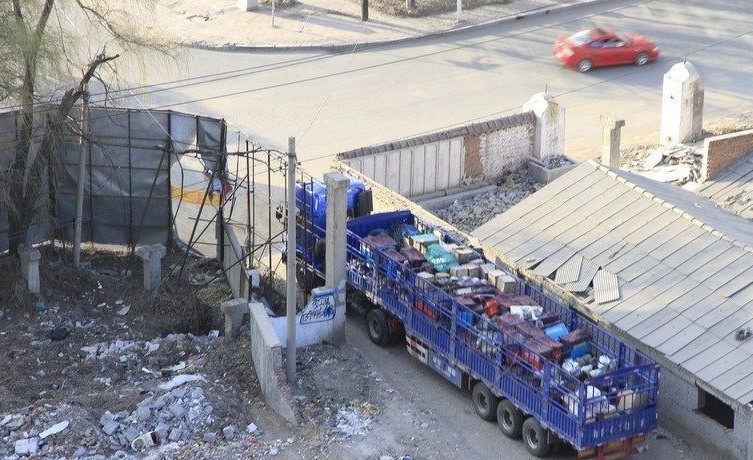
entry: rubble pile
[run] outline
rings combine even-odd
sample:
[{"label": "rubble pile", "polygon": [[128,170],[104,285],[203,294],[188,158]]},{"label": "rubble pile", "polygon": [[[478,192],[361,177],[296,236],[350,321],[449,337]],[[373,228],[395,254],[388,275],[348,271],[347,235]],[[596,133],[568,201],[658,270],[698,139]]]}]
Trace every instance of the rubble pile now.
[{"label": "rubble pile", "polygon": [[643,147],[626,151],[621,154],[621,167],[630,171],[660,182],[668,182],[680,186],[684,185],[690,182],[699,182],[701,175],[702,159],[703,155],[701,149],[703,144],[698,143],[694,144],[679,144],[672,146],[659,146]]},{"label": "rubble pile", "polygon": [[542,188],[545,184],[535,182],[525,169],[508,174],[498,181],[496,189],[475,196],[465,200],[457,200],[448,206],[434,211],[439,217],[463,231],[469,232],[487,222],[492,218],[508,209]]}]

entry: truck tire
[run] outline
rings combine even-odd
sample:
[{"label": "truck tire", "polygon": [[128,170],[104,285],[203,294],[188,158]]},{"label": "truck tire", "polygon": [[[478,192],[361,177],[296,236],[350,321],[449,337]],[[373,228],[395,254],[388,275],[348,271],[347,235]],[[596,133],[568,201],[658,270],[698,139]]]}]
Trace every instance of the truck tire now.
[{"label": "truck tire", "polygon": [[494,421],[496,417],[496,410],[498,399],[485,384],[481,382],[477,382],[472,389],[472,398],[475,411],[480,418],[486,421]]},{"label": "truck tire", "polygon": [[367,313],[366,320],[367,333],[371,341],[378,346],[384,346],[388,344],[390,339],[389,329],[387,320],[387,316],[385,312],[379,308],[374,308]]},{"label": "truck tire", "polygon": [[547,432],[534,417],[529,417],[523,422],[522,433],[523,439],[526,449],[533,455],[540,458],[544,457],[549,453],[551,446],[547,439]]},{"label": "truck tire", "polygon": [[523,416],[519,409],[510,401],[506,399],[502,399],[497,406],[497,422],[504,435],[512,439],[520,439],[522,432]]}]

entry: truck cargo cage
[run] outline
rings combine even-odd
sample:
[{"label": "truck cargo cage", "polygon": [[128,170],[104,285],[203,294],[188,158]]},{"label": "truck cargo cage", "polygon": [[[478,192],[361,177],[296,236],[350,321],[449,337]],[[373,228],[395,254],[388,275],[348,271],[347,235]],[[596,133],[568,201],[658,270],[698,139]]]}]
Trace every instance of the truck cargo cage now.
[{"label": "truck cargo cage", "polygon": [[[543,428],[573,446],[581,456],[601,456],[634,452],[647,434],[657,428],[659,366],[644,354],[622,341],[594,322],[571,309],[540,289],[519,279],[505,266],[491,263],[479,252],[445,230],[424,222],[408,211],[394,211],[353,218],[347,222],[347,280],[350,290],[359,293],[404,325],[409,353],[458,386],[480,381],[498,397],[509,400],[524,413],[533,416]],[[313,265],[313,272],[321,276],[321,270],[313,256],[309,238],[321,239],[324,235],[315,218],[302,228],[296,253],[303,263]],[[414,252],[410,261],[402,250],[409,246],[425,255],[435,245],[441,247],[443,256],[421,262]]]}]

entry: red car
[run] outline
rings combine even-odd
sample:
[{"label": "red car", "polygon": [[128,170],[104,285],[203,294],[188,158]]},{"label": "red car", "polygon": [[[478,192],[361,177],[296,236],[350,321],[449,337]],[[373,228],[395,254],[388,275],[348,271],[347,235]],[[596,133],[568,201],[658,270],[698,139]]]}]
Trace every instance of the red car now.
[{"label": "red car", "polygon": [[634,64],[640,66],[656,60],[659,55],[659,49],[653,41],[637,34],[618,34],[610,30],[597,28],[578,32],[568,37],[558,37],[555,41],[553,48],[556,57],[565,65],[581,72],[586,72],[592,68],[596,67],[625,64]]}]

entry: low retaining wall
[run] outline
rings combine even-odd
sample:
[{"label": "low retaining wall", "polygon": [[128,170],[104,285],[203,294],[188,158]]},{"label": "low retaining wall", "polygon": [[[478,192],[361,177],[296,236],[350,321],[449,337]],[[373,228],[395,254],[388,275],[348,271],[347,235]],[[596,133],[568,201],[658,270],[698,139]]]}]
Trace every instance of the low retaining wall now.
[{"label": "low retaining wall", "polygon": [[282,346],[271,324],[264,307],[261,303],[249,303],[251,345],[254,367],[267,405],[292,425],[298,425],[298,412],[285,373],[282,354]]},{"label": "low retaining wall", "polygon": [[740,158],[753,151],[753,130],[747,130],[719,136],[708,137],[704,141],[704,152],[701,170],[701,180],[703,181],[712,179],[725,168]]},{"label": "low retaining wall", "polygon": [[525,165],[527,158],[534,152],[534,133],[537,120],[532,110],[506,117],[469,125],[464,127],[390,143],[343,152],[337,155],[337,160],[378,183],[406,197],[410,198],[465,185],[470,182],[494,179],[507,171],[516,170]]}]

